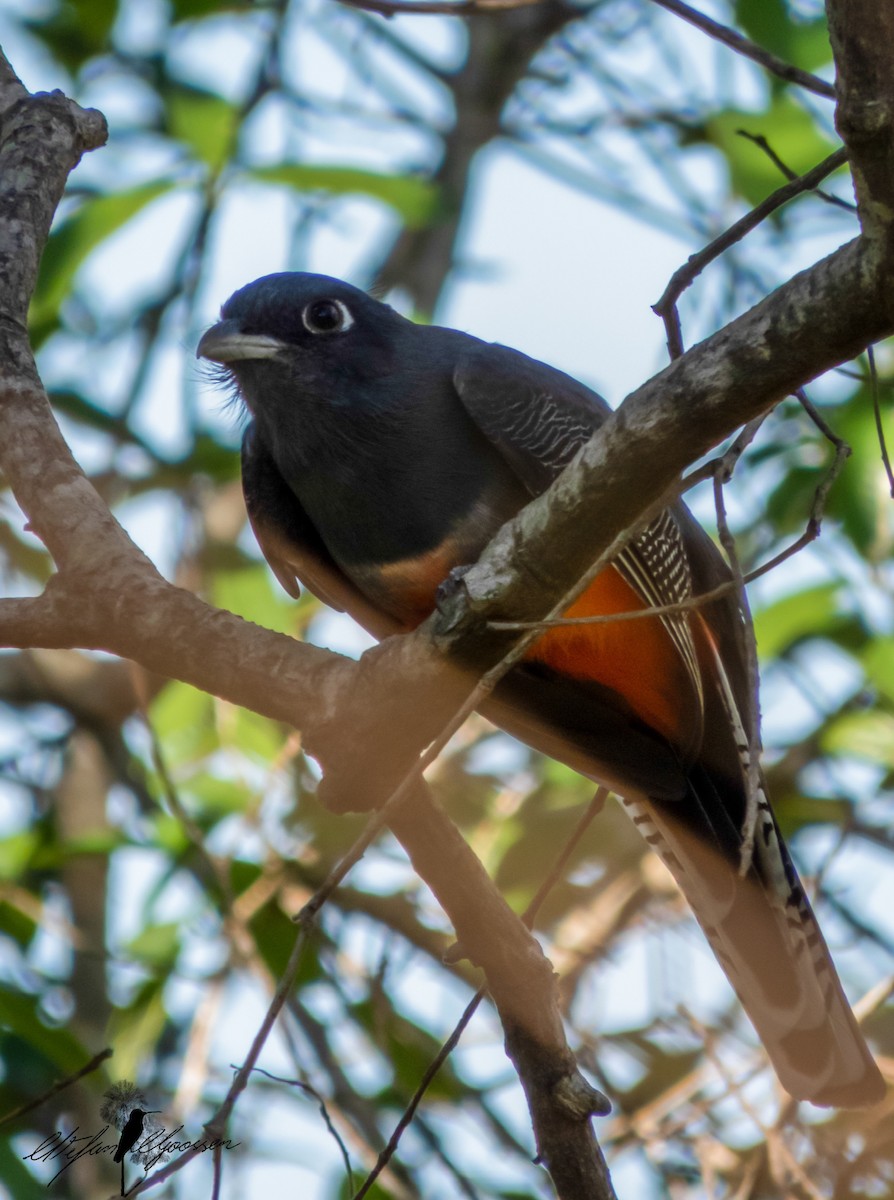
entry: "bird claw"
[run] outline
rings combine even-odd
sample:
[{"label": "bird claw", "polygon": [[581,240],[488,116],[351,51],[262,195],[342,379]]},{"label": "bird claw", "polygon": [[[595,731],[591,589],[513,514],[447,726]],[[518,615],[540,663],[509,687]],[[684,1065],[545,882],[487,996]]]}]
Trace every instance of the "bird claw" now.
[{"label": "bird claw", "polygon": [[474,564],[467,564],[452,568],[447,576],[438,587],[435,596],[435,607],[439,615],[449,624],[456,619],[455,601],[464,589],[462,580]]}]

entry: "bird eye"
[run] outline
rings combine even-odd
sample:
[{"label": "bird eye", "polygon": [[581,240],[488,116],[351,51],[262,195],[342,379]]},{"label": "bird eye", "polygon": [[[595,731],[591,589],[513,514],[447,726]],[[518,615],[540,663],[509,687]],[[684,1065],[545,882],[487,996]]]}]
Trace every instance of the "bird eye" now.
[{"label": "bird eye", "polygon": [[302,312],[302,320],[307,330],[314,334],[327,334],[348,330],[354,323],[350,311],[342,301],[335,299],[321,299],[309,303]]}]

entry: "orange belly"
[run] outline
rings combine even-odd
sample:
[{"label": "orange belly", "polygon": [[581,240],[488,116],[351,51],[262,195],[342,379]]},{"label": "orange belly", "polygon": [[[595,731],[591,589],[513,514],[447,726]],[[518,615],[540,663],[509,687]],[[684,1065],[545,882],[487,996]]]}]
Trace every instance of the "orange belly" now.
[{"label": "orange belly", "polygon": [[[577,679],[595,681],[621,695],[641,719],[675,743],[687,743],[687,700],[693,690],[685,666],[670,636],[658,616],[600,624],[560,627],[547,631],[533,646],[526,657]],[[645,603],[613,565],[601,572],[567,611],[568,617],[584,617],[637,611],[646,608]]]},{"label": "orange belly", "polygon": [[[558,627],[543,634],[526,654],[526,660],[540,662],[558,672],[580,680],[598,683],[622,696],[641,720],[679,746],[690,742],[692,684],[676,646],[658,616],[601,624]],[[455,546],[449,541],[428,554],[415,559],[377,568],[361,581],[364,588],[406,631],[414,628],[432,612],[436,590],[458,558]],[[646,604],[613,565],[602,571],[565,614],[573,618],[644,610]]]}]

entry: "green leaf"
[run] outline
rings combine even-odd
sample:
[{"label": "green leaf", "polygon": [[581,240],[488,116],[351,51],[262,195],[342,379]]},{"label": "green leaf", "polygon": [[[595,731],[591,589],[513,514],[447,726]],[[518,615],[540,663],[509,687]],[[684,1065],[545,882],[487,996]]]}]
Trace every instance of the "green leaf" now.
[{"label": "green leaf", "polygon": [[26,23],[33,35],[43,41],[55,58],[74,74],[88,59],[108,49],[110,35],[117,13],[117,0],[63,0],[49,18],[45,17],[38,20],[26,19]]},{"label": "green leaf", "polygon": [[822,17],[812,20],[794,20],[784,0],[737,0],[735,7],[736,24],[756,43],[792,64],[806,70],[812,70],[830,61],[832,54],[826,22]]},{"label": "green leaf", "polygon": [[[280,908],[279,897],[274,897],[252,915],[249,925],[253,939],[261,956],[275,978],[280,978],[284,973],[298,934],[298,926]],[[312,936],[305,945],[301,957],[296,983],[298,989],[319,978],[322,973],[318,955],[318,940]]]},{"label": "green leaf", "polygon": [[113,1057],[108,1061],[108,1076],[117,1079],[137,1079],[141,1067],[155,1052],[167,1019],[166,1011],[163,1002],[164,979],[151,979],[141,988],[133,1002],[125,1009],[118,1009],[113,1012],[109,1026],[109,1040],[114,1049]]},{"label": "green leaf", "polygon": [[190,848],[189,838],[182,825],[178,819],[165,813],[159,813],[152,823],[152,844],[176,860]]},{"label": "green leaf", "polygon": [[34,918],[9,900],[0,900],[0,931],[10,937],[22,947],[28,946],[32,940],[38,927]]},{"label": "green leaf", "polygon": [[829,633],[841,615],[840,606],[841,586],[835,582],[809,588],[778,600],[754,614],[754,625],[761,657],[767,659],[775,658],[788,651],[801,640]]},{"label": "green leaf", "polygon": [[[403,1105],[417,1088],[420,1080],[440,1050],[440,1041],[428,1032],[393,1009],[388,1010],[371,999],[365,999],[350,1006],[350,1013],[386,1057],[392,1069],[393,1075],[392,1085],[387,1090],[387,1100]],[[429,1101],[459,1101],[463,1095],[463,1089],[457,1079],[453,1066],[448,1059],[441,1067],[425,1092]]]},{"label": "green leaf", "polygon": [[894,704],[894,638],[877,636],[868,643],[862,655],[862,661],[868,682],[889,702]]},{"label": "green leaf", "polygon": [[4,567],[17,572],[29,578],[45,583],[52,573],[52,561],[42,547],[20,539],[17,533],[6,519],[0,519],[0,561],[4,561]]},{"label": "green leaf", "polygon": [[[236,708],[233,726],[233,745],[247,756],[251,756],[258,762],[268,768],[282,752],[285,739],[282,729],[276,722],[243,708]],[[255,799],[254,795],[244,787],[239,807],[244,809]]]},{"label": "green leaf", "polygon": [[36,830],[29,830],[14,834],[7,838],[0,840],[0,879],[7,880],[17,880],[31,863],[35,852],[42,842]]},{"label": "green leaf", "polygon": [[706,140],[723,151],[729,165],[731,184],[735,192],[754,206],[787,181],[763,149],[738,131],[765,138],[772,150],[787,167],[798,174],[804,173],[830,154],[834,148],[833,143],[823,136],[812,117],[786,93],[777,94],[763,112],[748,112],[732,109],[721,112],[710,119],[705,126]]},{"label": "green leaf", "polygon": [[153,702],[150,710],[152,726],[163,748],[166,763],[171,769],[185,764],[198,762],[218,748],[219,743],[214,720],[214,700],[210,695],[181,682],[173,681],[165,686]]},{"label": "green leaf", "polygon": [[186,144],[196,158],[205,163],[214,174],[225,164],[235,146],[235,138],[239,125],[239,110],[222,97],[206,90],[179,84],[169,84],[163,92],[166,130],[172,137]]},{"label": "green leaf", "polygon": [[182,929],[181,921],[149,926],[143,930],[126,945],[126,954],[156,968],[171,970],[179,954]]},{"label": "green leaf", "polygon": [[853,806],[848,800],[837,798],[808,796],[803,794],[787,796],[781,804],[774,797],[774,806],[779,824],[786,839],[790,839],[804,827],[830,824],[840,828],[845,826],[853,814]]},{"label": "green leaf", "polygon": [[[207,828],[223,816],[236,812],[244,812],[249,806],[254,797],[248,786],[242,780],[222,778],[207,772],[201,772],[190,779],[184,790],[197,802],[193,816],[202,828]],[[241,742],[237,739],[235,744],[243,749]],[[269,764],[269,757],[262,760]]]},{"label": "green leaf", "polygon": [[[860,554],[873,562],[885,561],[894,549],[894,525],[890,493],[882,461],[872,399],[868,388],[861,388],[833,417],[836,430],[851,446],[853,452],[830,495],[827,510],[829,515],[840,520],[845,531]],[[881,415],[890,440],[893,409],[886,391],[881,406]]]},{"label": "green leaf", "polygon": [[42,340],[50,330],[62,303],[70,292],[75,274],[90,252],[154,200],[170,191],[174,185],[169,181],[159,181],[109,195],[97,195],[83,202],[74,213],[55,228],[48,241],[41,263],[38,281],[30,311],[30,325],[35,342]]},{"label": "green leaf", "polygon": [[188,459],[176,466],[189,465],[189,478],[194,479],[195,474],[206,474],[217,482],[226,482],[239,478],[240,474],[239,454],[231,447],[223,445],[209,434],[198,433]]},{"label": "green leaf", "polygon": [[437,214],[439,190],[428,180],[412,175],[388,175],[356,168],[334,165],[284,164],[255,167],[246,170],[245,174],[250,178],[264,183],[285,185],[299,191],[320,192],[335,194],[359,193],[379,199],[394,209],[402,218],[407,228],[419,228],[430,224]]},{"label": "green leaf", "polygon": [[[48,1194],[46,1186],[38,1181],[26,1168],[21,1156],[13,1150],[11,1142],[7,1139],[0,1139],[0,1175],[9,1189],[8,1195],[16,1197],[16,1200],[45,1200]],[[42,1137],[36,1136],[33,1146],[26,1143],[25,1153],[32,1153],[40,1144]]]},{"label": "green leaf", "polygon": [[36,849],[30,865],[33,869],[46,871],[58,868],[64,864],[81,856],[106,856],[125,842],[118,830],[100,828],[76,838],[68,839],[64,842],[47,842]]},{"label": "green leaf", "polygon": [[[397,1194],[394,1190],[381,1184],[377,1179],[365,1193],[365,1200],[395,1200],[395,1195],[403,1193],[403,1189]],[[356,1181],[352,1182],[343,1172],[337,1176],[338,1184],[335,1200],[351,1200],[356,1193]],[[530,1200],[531,1193],[526,1193],[526,1200]]]},{"label": "green leaf", "polygon": [[63,1075],[74,1073],[88,1062],[91,1055],[68,1029],[49,1026],[39,1017],[37,997],[11,991],[5,987],[0,987],[0,1023],[4,1028],[13,1032],[48,1061]]},{"label": "green leaf", "polygon": [[876,710],[846,713],[834,721],[823,734],[822,745],[827,752],[864,758],[889,768],[894,768],[894,715]]},{"label": "green leaf", "polygon": [[228,12],[237,12],[247,10],[253,7],[263,7],[255,0],[171,0],[172,15],[175,22]]},{"label": "green leaf", "polygon": [[214,579],[211,599],[214,604],[257,624],[281,633],[294,634],[297,622],[297,605],[276,585],[275,591],[270,573],[263,563],[257,562],[247,569],[219,572]]}]

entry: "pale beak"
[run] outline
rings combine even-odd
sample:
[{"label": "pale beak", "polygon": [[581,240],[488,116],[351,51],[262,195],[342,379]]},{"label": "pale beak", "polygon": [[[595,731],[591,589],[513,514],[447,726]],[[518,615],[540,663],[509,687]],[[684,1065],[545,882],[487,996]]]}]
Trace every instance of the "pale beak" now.
[{"label": "pale beak", "polygon": [[196,357],[201,357],[220,363],[233,363],[243,361],[273,358],[287,347],[285,343],[271,336],[260,334],[248,334],[243,331],[239,321],[232,319],[226,319],[219,322],[206,331],[197,346]]}]

